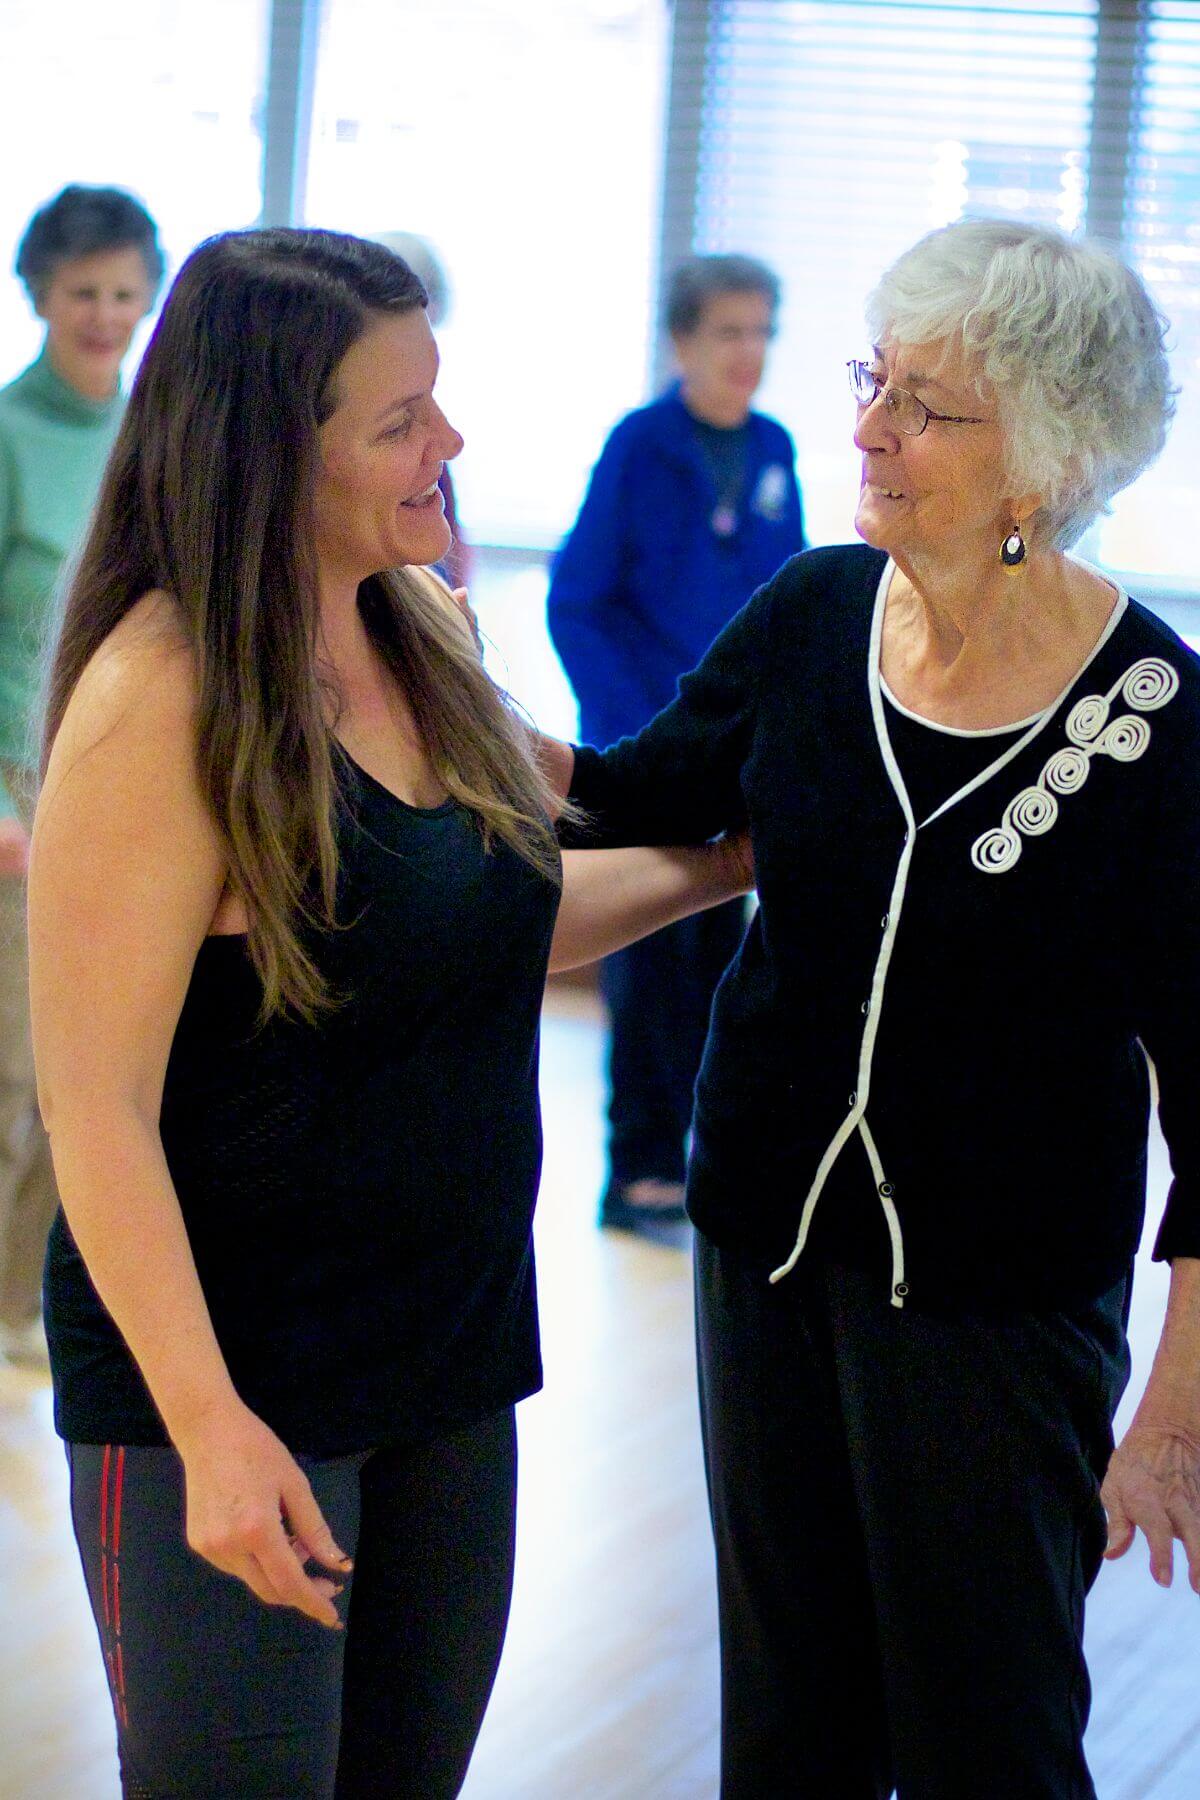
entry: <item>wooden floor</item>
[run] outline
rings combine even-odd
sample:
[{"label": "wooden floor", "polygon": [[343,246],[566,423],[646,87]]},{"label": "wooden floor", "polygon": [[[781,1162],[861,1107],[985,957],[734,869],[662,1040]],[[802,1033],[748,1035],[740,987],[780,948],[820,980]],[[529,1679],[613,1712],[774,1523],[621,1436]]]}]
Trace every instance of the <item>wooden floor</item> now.
[{"label": "wooden floor", "polygon": [[[588,998],[565,994],[550,1003],[545,1046],[547,1165],[538,1227],[547,1388],[522,1408],[522,1501],[516,1597],[503,1667],[465,1793],[466,1800],[711,1800],[717,1791],[715,1614],[692,1371],[689,1266],[683,1244],[650,1245],[595,1231],[592,1214],[601,1176],[599,1030]],[[0,1373],[0,1800],[116,1800],[112,1732],[95,1639],[65,1521],[65,1479],[51,1430],[48,1387],[35,1377]],[[1095,1693],[1090,1749],[1100,1800],[1197,1800],[1200,1795],[1200,1605],[1180,1578],[1166,1595],[1152,1586],[1142,1548],[1100,1575],[1088,1626]],[[1163,1271],[1141,1269],[1133,1330],[1137,1382],[1142,1379],[1161,1316]],[[1165,1176],[1160,1157],[1153,1180],[1159,1205]]]}]

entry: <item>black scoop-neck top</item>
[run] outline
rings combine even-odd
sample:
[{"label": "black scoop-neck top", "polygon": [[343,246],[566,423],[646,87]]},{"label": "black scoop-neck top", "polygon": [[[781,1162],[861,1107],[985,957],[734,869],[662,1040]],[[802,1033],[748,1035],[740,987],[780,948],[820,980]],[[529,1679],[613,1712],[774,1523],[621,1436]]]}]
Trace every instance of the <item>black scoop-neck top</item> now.
[{"label": "black scoop-neck top", "polygon": [[[295,1450],[326,1457],[420,1439],[516,1401],[541,1385],[531,1225],[541,1154],[537,1085],[539,1012],[557,903],[556,889],[501,843],[486,851],[473,815],[451,800],[429,810],[410,807],[347,759],[339,821],[339,930],[313,940],[313,955],[342,1004],[316,1027],[278,1016],[256,1030],[260,988],[241,937],[209,937],[200,948],[169,1057],[161,1114],[162,1140],[214,1326],[239,1394]],[[135,1364],[95,1292],[61,1213],[50,1236],[46,1294],[58,1431],[70,1441],[163,1444],[167,1437]]]}]

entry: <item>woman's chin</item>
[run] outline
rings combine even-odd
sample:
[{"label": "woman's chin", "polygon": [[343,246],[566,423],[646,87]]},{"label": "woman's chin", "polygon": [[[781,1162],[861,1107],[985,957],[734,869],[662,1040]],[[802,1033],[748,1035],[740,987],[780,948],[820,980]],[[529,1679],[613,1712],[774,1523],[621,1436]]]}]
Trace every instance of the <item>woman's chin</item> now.
[{"label": "woman's chin", "polygon": [[430,529],[418,534],[410,534],[404,542],[395,544],[391,567],[414,566],[428,566],[438,563],[447,555],[453,543],[453,536],[443,518],[439,520],[440,529]]},{"label": "woman's chin", "polygon": [[855,514],[854,527],[857,534],[871,547],[889,551],[891,534],[885,521],[880,519],[876,510],[869,502],[860,502]]}]

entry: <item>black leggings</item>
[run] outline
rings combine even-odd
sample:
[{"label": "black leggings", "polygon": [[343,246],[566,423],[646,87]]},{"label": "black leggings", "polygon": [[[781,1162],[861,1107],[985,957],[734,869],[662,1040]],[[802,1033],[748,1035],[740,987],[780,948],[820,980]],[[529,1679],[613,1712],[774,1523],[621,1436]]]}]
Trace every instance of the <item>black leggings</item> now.
[{"label": "black leggings", "polygon": [[355,1570],[337,1604],[348,1629],[335,1633],[291,1609],[267,1607],[241,1581],[218,1572],[185,1544],[182,1468],[173,1449],[68,1445],[73,1521],[112,1690],[125,1800],[374,1800],[450,1800],[461,1788],[494,1680],[508,1618],[514,1551],[516,1447],[512,1408],[422,1446],[319,1461],[299,1458],[336,1540],[355,1560]]}]

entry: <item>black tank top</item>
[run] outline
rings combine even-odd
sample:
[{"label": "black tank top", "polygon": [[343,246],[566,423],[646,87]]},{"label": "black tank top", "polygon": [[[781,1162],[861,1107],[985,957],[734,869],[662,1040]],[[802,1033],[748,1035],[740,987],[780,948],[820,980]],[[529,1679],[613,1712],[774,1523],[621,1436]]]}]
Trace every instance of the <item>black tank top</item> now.
[{"label": "black tank top", "polygon": [[[516,1401],[541,1385],[531,1228],[541,1151],[537,1072],[540,1005],[557,902],[556,889],[503,844],[486,853],[473,815],[452,801],[427,811],[408,806],[352,764],[339,814],[339,930],[312,941],[313,956],[342,1003],[316,1027],[278,1017],[255,1031],[260,989],[241,937],[207,938],[197,958],[168,1061],[161,1116],[161,1136],[215,1330],[239,1395],[295,1450],[324,1457],[420,1439]],[[166,1435],[135,1364],[96,1293],[60,1212],[48,1246],[46,1301],[58,1431],[70,1441],[164,1444]]]}]

